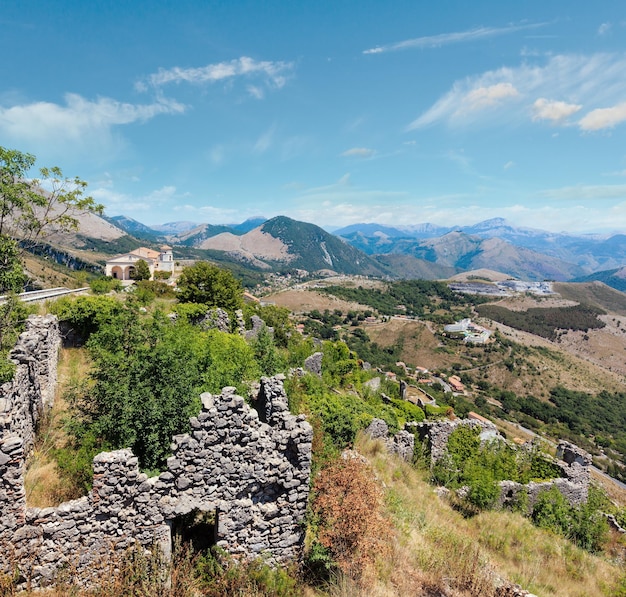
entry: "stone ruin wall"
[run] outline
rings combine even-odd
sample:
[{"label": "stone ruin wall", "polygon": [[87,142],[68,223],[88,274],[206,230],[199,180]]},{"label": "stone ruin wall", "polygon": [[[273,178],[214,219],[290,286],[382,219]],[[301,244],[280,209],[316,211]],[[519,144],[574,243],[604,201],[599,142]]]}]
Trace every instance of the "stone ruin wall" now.
[{"label": "stone ruin wall", "polygon": [[[516,502],[521,492],[528,494],[528,503],[530,511],[541,493],[555,487],[561,492],[571,505],[581,505],[587,501],[590,478],[590,468],[592,460],[589,454],[575,445],[565,441],[560,441],[557,447],[557,457],[555,463],[561,471],[562,477],[542,482],[531,482],[526,485],[511,481],[503,481],[499,483],[501,490],[500,495],[496,502],[496,506],[505,507]],[[464,425],[480,428],[482,437],[491,438],[500,437],[494,423],[468,419],[460,419],[452,421],[425,422],[414,425],[417,437],[421,441],[426,440],[430,448],[431,460],[433,464],[443,457],[447,451],[448,440],[452,432],[460,425]]]},{"label": "stone ruin wall", "polygon": [[22,439],[25,449],[30,452],[34,443],[36,427],[45,408],[53,403],[57,377],[57,366],[60,343],[59,329],[54,316],[40,317],[30,316],[27,321],[25,329],[9,357],[16,364],[16,370],[12,380],[3,384],[0,389],[0,438],[17,436]]},{"label": "stone ruin wall", "polygon": [[180,517],[197,512],[216,513],[215,542],[235,557],[249,558],[265,554],[273,563],[296,559],[302,546],[310,477],[312,429],[303,416],[290,415],[281,378],[262,378],[257,400],[258,410],[249,407],[233,388],[224,388],[219,395],[202,394],[202,411],[191,420],[191,433],[174,436],[166,471],[151,479],[139,471],[137,458],[127,448],[95,456],[93,489],[87,496],[50,508],[27,508],[24,487],[25,464],[41,408],[50,402],[56,379],[56,358],[59,342],[58,326],[54,318],[31,318],[12,356],[20,363],[13,383],[3,386],[0,449],[0,570],[10,574],[18,567],[23,585],[44,586],[53,582],[61,571],[69,570],[78,583],[89,585],[131,547],[138,545],[150,551],[157,544],[167,559],[172,551],[172,527]]}]

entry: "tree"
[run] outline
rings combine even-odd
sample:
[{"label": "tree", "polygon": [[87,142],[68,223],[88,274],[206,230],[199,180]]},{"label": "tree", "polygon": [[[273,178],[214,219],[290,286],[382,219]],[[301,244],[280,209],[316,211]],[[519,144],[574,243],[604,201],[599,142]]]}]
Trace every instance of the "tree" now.
[{"label": "tree", "polygon": [[205,261],[201,261],[184,269],[178,281],[179,301],[185,303],[197,303],[204,304],[210,307],[219,307],[232,312],[243,307],[243,290],[240,283],[230,271],[222,269]]},{"label": "tree", "polygon": [[131,274],[131,278],[136,281],[150,280],[151,276],[150,268],[148,264],[145,260],[141,259],[135,264],[133,272]]},{"label": "tree", "polygon": [[[22,309],[15,296],[23,289],[27,279],[22,263],[22,250],[31,248],[43,239],[50,232],[77,229],[80,214],[90,211],[100,213],[104,209],[90,197],[83,194],[87,184],[78,178],[70,179],[64,178],[60,168],[40,168],[41,179],[28,179],[28,173],[35,163],[35,156],[17,150],[0,147],[0,294],[7,295],[0,307],[0,354],[6,354],[15,341]],[[2,367],[2,381],[10,374],[8,368]]]},{"label": "tree", "polygon": [[44,167],[39,170],[41,179],[29,179],[27,175],[36,162],[35,156],[11,149],[0,147],[0,237],[14,239],[27,248],[38,242],[50,232],[74,230],[78,228],[80,214],[88,212],[102,213],[103,206],[95,203],[92,197],[83,195],[88,184],[77,177],[72,179],[64,177],[61,169],[57,167]]},{"label": "tree", "polygon": [[197,384],[199,380],[198,361],[194,354],[195,346],[194,338],[201,333],[188,326],[173,325],[166,316],[158,312],[149,318],[142,319],[137,311],[131,308],[124,308],[109,322],[102,324],[92,335],[87,343],[93,363],[89,389],[76,405],[81,415],[76,417],[78,436],[93,434],[102,441],[102,447],[116,448],[131,447],[142,468],[153,469],[163,467],[169,453],[172,435],[189,431],[189,418],[198,412],[199,405]]}]

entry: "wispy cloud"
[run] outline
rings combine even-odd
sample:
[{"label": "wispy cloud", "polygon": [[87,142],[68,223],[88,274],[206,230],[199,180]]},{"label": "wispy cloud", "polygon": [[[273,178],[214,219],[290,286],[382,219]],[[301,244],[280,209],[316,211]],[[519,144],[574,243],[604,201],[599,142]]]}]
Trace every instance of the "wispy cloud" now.
[{"label": "wispy cloud", "polygon": [[254,153],[265,153],[269,149],[270,149],[274,141],[275,127],[271,127],[258,138],[254,145],[253,149]]},{"label": "wispy cloud", "polygon": [[538,98],[533,105],[533,120],[549,120],[557,122],[561,122],[582,109],[582,105],[578,104],[568,104],[567,102],[550,100],[543,98]]},{"label": "wispy cloud", "polygon": [[242,221],[249,217],[253,217],[259,213],[253,209],[227,208],[209,205],[203,205],[199,206],[188,204],[184,204],[172,208],[175,213],[181,214],[181,217],[192,218],[205,222],[211,222],[220,223],[236,221]]},{"label": "wispy cloud", "polygon": [[346,150],[340,155],[344,157],[349,157],[368,158],[374,156],[376,152],[372,149],[363,147],[357,147]]},{"label": "wispy cloud", "polygon": [[619,185],[577,185],[545,190],[538,194],[542,197],[561,200],[581,201],[626,198],[626,183]]},{"label": "wispy cloud", "polygon": [[609,33],[613,25],[609,22],[605,22],[600,25],[598,29],[598,35],[603,36]]},{"label": "wispy cloud", "polygon": [[626,105],[621,103],[626,95],[626,54],[595,54],[590,56],[580,55],[556,55],[547,57],[543,63],[525,62],[517,67],[504,67],[475,76],[456,81],[447,93],[408,126],[408,130],[418,129],[439,123],[444,123],[451,127],[478,124],[490,125],[506,123],[517,124],[528,120],[549,121],[553,124],[572,124],[568,119],[577,112],[590,111],[576,123],[583,130],[597,130],[614,126],[626,120]]},{"label": "wispy cloud", "polygon": [[[162,68],[135,84],[138,90],[145,91],[148,87],[159,88],[171,84],[187,83],[197,85],[210,84],[222,81],[232,80],[238,77],[242,77],[247,79],[256,78],[262,79],[266,85],[275,88],[283,88],[294,66],[292,62],[276,61],[258,61],[246,56],[229,61],[211,64],[205,66],[193,68],[174,67],[168,69]],[[263,96],[263,90],[257,85],[248,85],[248,92],[259,100]]]},{"label": "wispy cloud", "polygon": [[175,186],[168,185],[143,195],[131,195],[115,191],[110,184],[106,184],[94,189],[90,189],[90,194],[98,202],[103,204],[108,215],[116,215],[122,213],[126,215],[150,212],[161,206],[166,206],[171,207],[172,203],[185,198],[186,194],[178,192]]},{"label": "wispy cloud", "polygon": [[77,94],[67,93],[65,97],[65,104],[46,102],[36,102],[6,107],[0,105],[0,131],[2,135],[26,144],[53,144],[61,147],[68,144],[72,144],[78,147],[93,146],[110,142],[113,127],[139,122],[145,122],[161,114],[182,114],[186,108],[183,104],[161,97],[151,104],[133,104],[120,102],[110,98],[87,99]]},{"label": "wispy cloud", "polygon": [[464,105],[464,109],[471,111],[478,110],[493,106],[504,100],[518,96],[519,92],[510,82],[504,82],[485,87],[479,87],[472,90],[463,98]]},{"label": "wispy cloud", "polygon": [[363,51],[363,54],[377,54],[414,48],[432,48],[459,43],[465,43],[488,38],[509,34],[519,31],[538,28],[546,25],[546,23],[536,23],[534,24],[527,24],[511,25],[504,27],[479,27],[459,32],[446,33],[429,36],[425,36],[406,40],[386,45],[374,47]]}]

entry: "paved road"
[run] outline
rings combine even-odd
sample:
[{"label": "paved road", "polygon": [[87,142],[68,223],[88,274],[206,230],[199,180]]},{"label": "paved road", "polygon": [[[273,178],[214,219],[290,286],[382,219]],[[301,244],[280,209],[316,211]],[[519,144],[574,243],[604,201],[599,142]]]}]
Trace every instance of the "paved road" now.
[{"label": "paved road", "polygon": [[[57,298],[65,295],[72,294],[81,293],[89,290],[89,287],[85,287],[78,289],[70,289],[63,287],[57,287],[57,288],[26,292],[19,294],[18,297],[24,302],[31,302],[47,300],[53,298]],[[6,301],[6,296],[0,296],[0,302]]]}]

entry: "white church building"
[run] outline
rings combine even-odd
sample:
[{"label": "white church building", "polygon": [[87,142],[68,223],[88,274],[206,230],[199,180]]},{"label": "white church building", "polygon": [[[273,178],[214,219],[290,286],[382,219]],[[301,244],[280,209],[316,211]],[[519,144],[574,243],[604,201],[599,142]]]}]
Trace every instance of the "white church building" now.
[{"label": "white church building", "polygon": [[157,251],[144,247],[138,248],[128,253],[118,256],[106,261],[105,271],[105,275],[120,280],[132,280],[135,268],[138,261],[142,260],[146,262],[149,268],[152,280],[156,271],[174,272],[174,260],[171,246],[164,245]]}]

